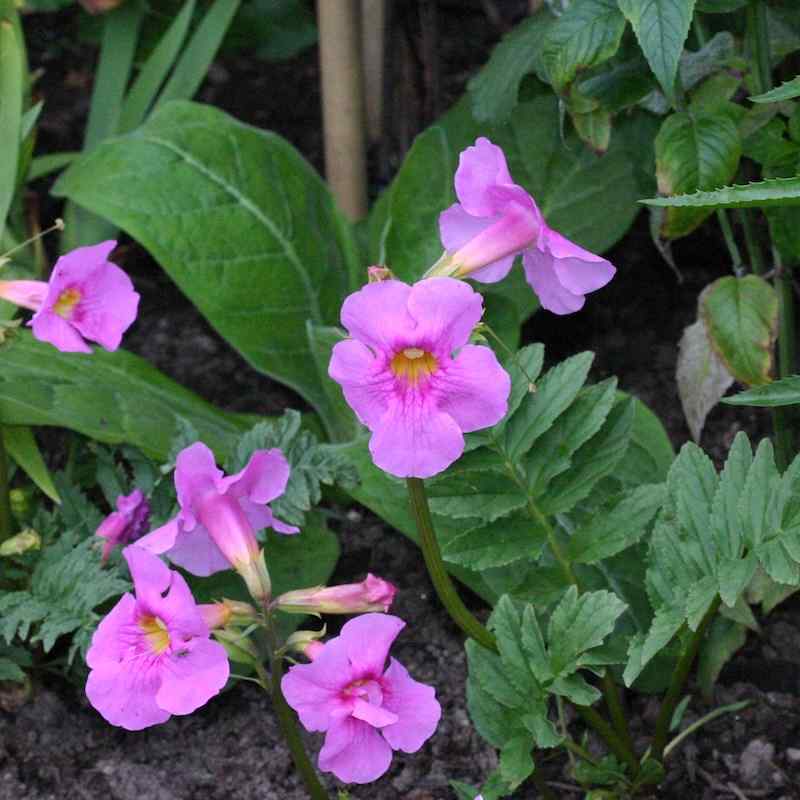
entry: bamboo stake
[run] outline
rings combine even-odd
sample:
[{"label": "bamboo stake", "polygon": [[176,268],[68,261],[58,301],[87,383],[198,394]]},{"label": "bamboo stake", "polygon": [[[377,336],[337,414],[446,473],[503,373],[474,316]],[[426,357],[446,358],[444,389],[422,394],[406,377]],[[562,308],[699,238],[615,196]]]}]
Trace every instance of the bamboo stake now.
[{"label": "bamboo stake", "polygon": [[380,140],[383,132],[385,52],[387,13],[386,0],[361,0],[362,25],[361,30],[367,131],[369,142],[374,144]]},{"label": "bamboo stake", "polygon": [[326,172],[330,187],[342,211],[352,220],[361,219],[367,212],[365,137],[364,86],[359,25],[360,0],[318,0],[319,42]]}]

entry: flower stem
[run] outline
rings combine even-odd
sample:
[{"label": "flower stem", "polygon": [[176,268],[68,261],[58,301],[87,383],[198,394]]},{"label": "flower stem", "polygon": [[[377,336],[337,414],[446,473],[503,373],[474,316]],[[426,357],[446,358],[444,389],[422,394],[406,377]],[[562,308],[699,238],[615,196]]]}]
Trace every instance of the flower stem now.
[{"label": "flower stem", "polygon": [[418,478],[407,478],[407,487],[420,539],[420,543],[427,570],[440,600],[452,619],[464,633],[487,649],[497,652],[497,644],[494,636],[464,605],[446,570],[433,526],[423,481]]},{"label": "flower stem", "polygon": [[608,722],[592,707],[575,705],[576,709],[587,724],[594,728],[617,758],[628,766],[632,777],[635,777],[639,769],[639,764],[632,750],[626,746]]},{"label": "flower stem", "polygon": [[702,619],[689,643],[680,658],[674,672],[666,695],[662,703],[657,722],[652,748],[652,757],[658,761],[663,760],[669,729],[673,715],[689,673],[691,667],[707,629],[719,608],[721,599],[717,596]]},{"label": "flower stem", "polygon": [[0,423],[0,542],[10,537],[12,532],[9,490],[9,475],[8,462],[3,435],[3,427]]},{"label": "flower stem", "polygon": [[263,683],[267,687],[267,680],[271,680],[271,694],[273,707],[277,716],[281,731],[292,756],[295,767],[300,775],[312,800],[328,800],[328,794],[320,782],[315,769],[306,752],[299,732],[296,715],[286,702],[281,689],[281,679],[283,675],[282,657],[271,655],[270,660],[270,679],[263,672],[263,666],[258,671]]}]

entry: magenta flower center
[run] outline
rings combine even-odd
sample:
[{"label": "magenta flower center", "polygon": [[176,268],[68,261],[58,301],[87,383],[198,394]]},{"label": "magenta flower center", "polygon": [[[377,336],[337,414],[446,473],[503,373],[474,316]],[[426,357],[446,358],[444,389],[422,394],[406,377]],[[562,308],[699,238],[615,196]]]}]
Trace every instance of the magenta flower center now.
[{"label": "magenta flower center", "polygon": [[70,288],[62,291],[53,307],[53,312],[67,320],[71,319],[75,308],[81,299],[81,292],[75,288]]},{"label": "magenta flower center", "polygon": [[374,679],[366,678],[354,681],[347,685],[342,693],[347,697],[361,699],[372,705],[380,707],[383,701],[383,692],[379,682]]},{"label": "magenta flower center", "polygon": [[395,354],[390,363],[391,369],[395,376],[406,382],[411,386],[417,386],[422,382],[426,382],[438,369],[438,361],[432,353],[416,347],[408,347]]},{"label": "magenta flower center", "polygon": [[159,655],[168,649],[171,643],[169,633],[163,621],[158,617],[151,615],[144,615],[138,622],[139,627],[144,633],[148,645],[155,655]]}]

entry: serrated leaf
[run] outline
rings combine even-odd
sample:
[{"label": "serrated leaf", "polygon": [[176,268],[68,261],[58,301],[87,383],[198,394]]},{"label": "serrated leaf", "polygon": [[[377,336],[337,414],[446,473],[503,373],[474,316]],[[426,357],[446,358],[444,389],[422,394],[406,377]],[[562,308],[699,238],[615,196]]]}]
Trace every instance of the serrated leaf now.
[{"label": "serrated leaf", "polygon": [[669,197],[652,198],[639,201],[651,206],[662,207],[719,209],[725,208],[776,207],[791,205],[800,205],[800,177],[775,178],[743,185],[727,186],[710,191],[700,191],[688,194],[680,194]]},{"label": "serrated leaf", "polygon": [[692,19],[695,0],[619,0],[619,7],[626,18],[630,21],[640,46],[663,90],[668,97],[672,98],[679,61]]},{"label": "serrated leaf", "polygon": [[351,229],[338,212],[325,185],[292,146],[274,134],[242,124],[216,108],[182,101],[162,105],[138,130],[103,143],[74,162],[61,177],[53,190],[123,228],[146,247],[211,324],[253,367],[295,388],[327,418],[327,398],[316,373],[306,334],[307,319],[322,325],[336,323],[342,297],[356,284],[355,246]]},{"label": "serrated leaf", "polygon": [[509,117],[517,104],[520,84],[525,76],[538,67],[541,72],[541,44],[544,36],[555,18],[546,8],[525,19],[506,35],[492,51],[489,61],[468,83],[467,88],[471,101],[472,114],[476,120],[483,122],[501,123]]},{"label": "serrated leaf", "polygon": [[623,680],[629,688],[639,676],[645,667],[669,642],[681,627],[684,621],[684,614],[682,609],[664,607],[656,611],[650,629],[647,634],[638,634],[631,638],[628,654],[628,661],[623,674]]},{"label": "serrated leaf", "polygon": [[723,398],[721,402],[735,406],[778,407],[800,404],[800,376],[788,376],[774,381],[765,385],[756,386],[732,396]]},{"label": "serrated leaf", "polygon": [[548,27],[540,44],[542,62],[548,78],[556,92],[562,93],[574,79],[579,72],[604,62],[616,53],[625,27],[625,20],[614,0],[578,0],[569,5],[563,13]]},{"label": "serrated leaf", "polygon": [[531,775],[534,769],[534,764],[532,756],[532,744],[530,735],[515,737],[506,742],[500,753],[500,775],[509,785],[512,790],[516,788]]},{"label": "serrated leaf", "polygon": [[750,101],[756,103],[776,103],[794,99],[800,96],[800,75],[790,80],[784,82],[780,86],[761,94],[749,97]]},{"label": "serrated leaf", "polygon": [[688,426],[695,442],[699,442],[707,415],[717,404],[734,381],[734,377],[730,373],[711,345],[705,323],[698,320],[685,328],[680,341],[676,370],[676,380],[679,397]]},{"label": "serrated leaf", "polygon": [[427,486],[431,510],[436,514],[457,519],[478,518],[486,522],[491,522],[514,511],[523,507],[528,499],[507,474],[491,470],[482,470],[468,471],[464,470],[448,475],[443,479]]},{"label": "serrated leaf", "polygon": [[[794,168],[800,154],[800,145],[786,138],[786,123],[778,117],[774,117],[764,125],[747,137],[743,143],[743,155],[768,168],[785,166],[790,169],[790,177],[795,174]],[[764,177],[771,177],[766,173]]]},{"label": "serrated leaf", "polygon": [[[692,191],[713,189],[731,180],[735,175],[741,155],[741,142],[737,126],[727,115],[718,113],[706,114],[694,114],[680,112],[671,115],[665,120],[655,140],[656,164],[659,192],[664,195],[673,195]],[[661,228],[661,236],[671,239],[687,235],[709,215],[710,211],[702,209],[669,208]]]},{"label": "serrated leaf", "polygon": [[612,556],[633,545],[642,537],[648,525],[664,502],[666,487],[662,484],[641,486],[617,499],[610,507],[605,507],[587,523],[577,529],[570,539],[568,552],[570,560],[577,563],[593,563]]},{"label": "serrated leaf", "polygon": [[546,372],[537,383],[536,392],[527,396],[506,426],[504,447],[512,461],[517,461],[523,454],[527,453],[536,441],[570,405],[584,384],[594,357],[592,353],[586,352],[572,356]]},{"label": "serrated leaf", "polygon": [[443,555],[446,560],[479,571],[493,567],[502,566],[526,558],[537,560],[546,541],[547,532],[526,514],[506,517],[489,525],[475,528],[451,540],[443,551]]},{"label": "serrated leaf", "polygon": [[712,344],[730,372],[740,382],[750,385],[758,385],[769,382],[772,369],[772,345],[777,334],[778,310],[778,300],[774,288],[762,278],[753,274],[740,278],[731,276],[717,280],[704,293],[699,307]]},{"label": "serrated leaf", "polygon": [[693,584],[689,589],[686,599],[686,608],[687,622],[691,631],[696,631],[715,598],[717,593],[717,582],[713,575],[708,575]]}]

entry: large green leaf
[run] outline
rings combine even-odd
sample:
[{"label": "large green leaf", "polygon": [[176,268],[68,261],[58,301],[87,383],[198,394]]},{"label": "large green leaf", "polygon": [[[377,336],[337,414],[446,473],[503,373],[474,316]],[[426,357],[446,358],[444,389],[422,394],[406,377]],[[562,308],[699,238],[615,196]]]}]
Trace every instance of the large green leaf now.
[{"label": "large green leaf", "polygon": [[39,448],[33,432],[29,427],[4,424],[2,428],[3,442],[9,455],[17,464],[39,488],[44,494],[57,503],[61,502],[58,492]]},{"label": "large green leaf", "polygon": [[608,60],[617,52],[625,26],[625,19],[617,6],[616,0],[574,0],[547,30],[541,43],[543,63],[549,80],[557,92],[563,92],[580,72]]},{"label": "large green leaf", "polygon": [[798,76],[769,91],[749,98],[752,102],[759,103],[776,103],[800,97],[800,76]]},{"label": "large green leaf", "polygon": [[695,0],[619,0],[619,7],[626,18],[630,21],[642,50],[659,82],[668,98],[672,98],[679,61],[691,23]]},{"label": "large green leaf", "polygon": [[143,359],[121,350],[111,353],[98,349],[91,355],[61,353],[48,344],[37,341],[26,331],[21,331],[0,349],[0,420],[9,425],[48,425],[69,428],[103,442],[133,444],[151,457],[166,461],[182,420],[191,422],[201,438],[220,455],[227,455],[241,432],[251,426],[252,420],[219,410],[165,376]]},{"label": "large green leaf", "polygon": [[240,123],[217,109],[188,102],[174,102],[161,107],[140,129],[105,142],[72,164],[54,190],[113,222],[143,243],[212,325],[257,369],[293,387],[318,409],[330,426],[333,414],[317,373],[306,333],[307,320],[320,324],[336,323],[342,298],[355,284],[354,242],[351,229],[337,210],[325,185],[292,146],[278,136]]},{"label": "large green leaf", "polygon": [[730,405],[742,406],[775,407],[800,404],[800,376],[795,375],[780,379],[768,384],[754,387],[746,391],[725,398],[721,401]]},{"label": "large green leaf", "polygon": [[729,276],[717,280],[703,292],[699,309],[712,345],[730,373],[739,381],[748,385],[757,385],[769,382],[772,368],[772,346],[777,333],[778,313],[778,298],[772,286],[759,276],[750,275],[740,278]]},{"label": "large green leaf", "polygon": [[17,177],[25,74],[23,67],[24,52],[20,31],[14,10],[14,22],[4,18],[0,20],[0,138],[4,143],[4,153],[0,161],[0,236],[2,236],[8,212],[15,192]]},{"label": "large green leaf", "polygon": [[776,178],[743,185],[732,185],[710,191],[699,191],[694,193],[648,199],[639,201],[651,206],[662,207],[719,209],[726,208],[775,207],[800,205],[800,177]]},{"label": "large green leaf", "polygon": [[[621,122],[607,154],[600,159],[571,134],[564,139],[556,97],[540,96],[517,106],[507,126],[495,127],[475,122],[464,99],[416,139],[395,180],[375,208],[370,224],[370,260],[389,265],[402,280],[414,281],[443,254],[438,231],[438,214],[455,201],[453,181],[460,151],[472,144],[478,136],[486,136],[504,149],[514,180],[533,194],[549,225],[579,244],[597,253],[606,250],[626,232],[635,217],[635,199],[639,194],[636,171],[638,159],[631,152],[635,137],[624,135],[640,129],[636,116]],[[500,294],[513,301],[522,321],[537,307],[536,298],[517,267],[502,283],[478,286],[481,291]]]},{"label": "large green leaf", "polygon": [[[669,116],[664,122],[655,141],[657,178],[659,191],[665,195],[679,194],[700,189],[712,189],[730,181],[736,172],[741,154],[741,143],[737,126],[728,115],[721,113],[700,114],[681,112]],[[670,208],[665,215],[660,234],[665,238],[676,238],[690,233],[710,214],[711,210]]]}]

